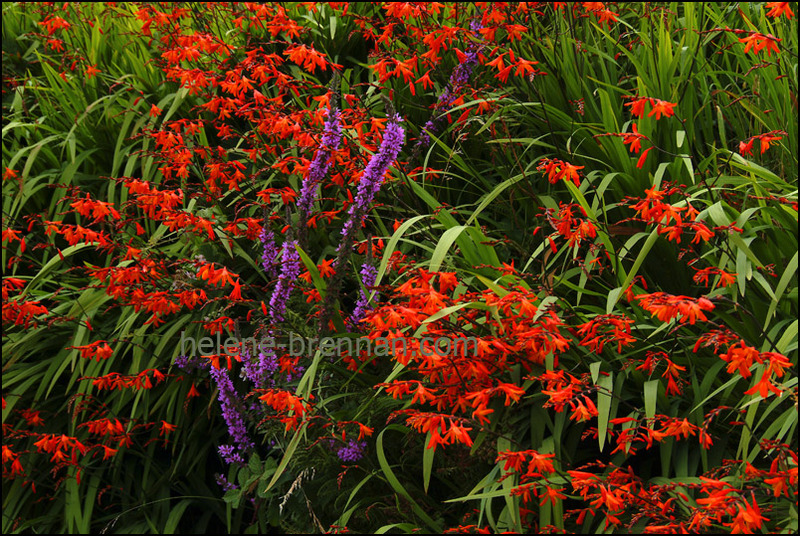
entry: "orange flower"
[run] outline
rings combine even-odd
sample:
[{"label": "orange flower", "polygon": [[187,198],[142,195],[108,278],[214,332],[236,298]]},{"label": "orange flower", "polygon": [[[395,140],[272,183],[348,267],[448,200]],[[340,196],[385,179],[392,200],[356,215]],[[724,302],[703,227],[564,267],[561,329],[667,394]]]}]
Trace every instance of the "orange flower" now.
[{"label": "orange flower", "polygon": [[546,172],[549,183],[556,184],[560,179],[568,180],[572,180],[576,187],[580,187],[580,177],[578,171],[585,166],[576,166],[566,162],[556,159],[543,158],[537,170]]},{"label": "orange flower", "polygon": [[242,300],[240,279],[237,278],[237,279],[234,284],[234,287],[230,294],[230,298],[234,300]]},{"label": "orange flower", "polygon": [[172,432],[176,429],[176,425],[168,423],[162,419],[161,424],[159,436],[166,435],[167,435]]},{"label": "orange flower", "polygon": [[708,267],[699,271],[694,275],[693,280],[698,284],[702,284],[707,287],[709,284],[709,276],[719,275],[719,280],[717,284],[720,287],[725,287],[735,282],[735,276],[738,274],[731,274],[714,267]]},{"label": "orange flower", "polygon": [[677,419],[672,419],[665,427],[662,431],[665,435],[677,437],[683,435],[685,439],[688,439],[690,435],[695,435],[699,427],[690,423],[685,419],[681,420]]},{"label": "orange flower", "polygon": [[555,506],[557,500],[566,499],[566,495],[559,493],[565,489],[563,488],[553,488],[546,486],[543,494],[543,498],[540,504],[542,506],[549,501]]},{"label": "orange flower", "polygon": [[24,472],[23,467],[18,457],[12,462],[10,475],[12,478],[16,475],[18,474],[23,476]]},{"label": "orange flower", "polygon": [[702,321],[708,321],[703,311],[710,311],[714,309],[713,303],[707,299],[702,297],[697,299],[686,296],[676,295],[672,295],[662,292],[657,292],[650,294],[643,294],[636,297],[642,307],[663,322],[668,322],[680,315],[678,319],[679,323],[688,323],[693,325],[698,319]]},{"label": "orange flower", "polygon": [[652,149],[654,147],[649,147],[642,153],[637,162],[636,168],[641,169],[642,169],[646,161],[646,159],[649,153]]},{"label": "orange flower", "polygon": [[119,450],[115,449],[109,447],[105,445],[101,445],[104,450],[104,453],[103,460],[106,460],[112,458],[118,451]]},{"label": "orange flower", "polygon": [[96,64],[89,66],[86,69],[86,75],[87,79],[90,79],[97,75],[97,74],[101,72],[100,70],[96,68]]},{"label": "orange flower", "polygon": [[776,38],[770,34],[763,34],[755,32],[751,32],[747,37],[741,38],[738,40],[746,45],[744,51],[746,53],[752,49],[755,54],[759,54],[762,50],[766,49],[769,57],[772,51],[779,52],[777,44],[781,39]]},{"label": "orange flower", "polygon": [[451,421],[450,428],[445,436],[444,440],[451,444],[460,443],[470,448],[473,444],[473,441],[467,432],[472,428],[461,426]]},{"label": "orange flower", "polygon": [[755,137],[760,140],[761,151],[760,151],[762,155],[769,147],[771,142],[776,141],[782,139],[782,137],[774,135],[772,133],[763,134]]},{"label": "orange flower", "polygon": [[771,380],[771,374],[768,368],[762,375],[758,382],[751,388],[747,390],[744,394],[751,395],[758,393],[762,398],[766,398],[769,396],[769,392],[774,392],[777,396],[781,396],[782,392]]},{"label": "orange flower", "polygon": [[367,436],[372,436],[374,429],[367,426],[361,423],[356,422],[359,428],[359,434],[357,440],[360,441]]},{"label": "orange flower", "polygon": [[756,501],[754,495],[752,498],[752,505],[745,500],[741,503],[737,504],[738,512],[732,523],[724,523],[725,526],[731,527],[731,534],[748,533],[752,533],[756,530],[761,528],[763,521],[769,521],[769,519],[762,516],[760,509]]},{"label": "orange flower", "polygon": [[740,141],[739,145],[739,149],[740,155],[745,156],[743,155],[748,155],[752,156],[752,150],[754,138],[750,138],[745,141]]},{"label": "orange flower", "polygon": [[755,361],[762,363],[763,361],[760,352],[756,349],[746,345],[744,341],[740,340],[738,344],[730,347],[726,353],[720,355],[719,357],[728,363],[727,372],[732,373],[738,369],[739,374],[744,378],[749,378],[752,374],[749,369]]},{"label": "orange flower", "polygon": [[634,116],[641,118],[644,117],[645,105],[650,99],[646,97],[635,97],[625,96],[622,98],[627,98],[631,99],[631,102],[625,104],[625,106],[630,106],[631,112]]},{"label": "orange flower", "polygon": [[603,9],[595,12],[597,16],[598,20],[598,25],[602,26],[605,22],[610,30],[613,22],[617,22],[618,18],[617,13],[607,9]]},{"label": "orange flower", "polygon": [[650,101],[652,108],[651,112],[648,115],[648,117],[656,115],[656,120],[660,119],[662,112],[665,117],[672,117],[674,114],[674,107],[678,104],[651,98]]},{"label": "orange flower", "polygon": [[787,484],[788,478],[785,476],[778,476],[773,478],[764,479],[764,483],[770,485],[773,489],[773,493],[776,498],[784,494],[789,499],[788,488]]},{"label": "orange flower", "polygon": [[16,459],[17,455],[17,454],[12,451],[8,446],[4,445],[2,447],[2,462],[5,463],[11,460],[12,460]]},{"label": "orange flower", "polygon": [[573,411],[572,415],[570,416],[570,420],[574,420],[578,422],[588,421],[592,418],[597,416],[598,412],[593,402],[588,398],[584,397],[585,406],[582,401],[571,401],[570,405]]},{"label": "orange flower", "polygon": [[765,6],[766,8],[770,8],[766,15],[773,17],[778,17],[785,14],[788,19],[791,19],[794,15],[794,14],[790,7],[789,2],[767,2]]},{"label": "orange flower", "polygon": [[623,139],[623,144],[626,145],[630,144],[629,148],[630,152],[638,154],[641,149],[641,139],[648,139],[643,135],[638,133],[638,129],[636,123],[633,123],[632,128],[632,133],[625,133],[622,135]]}]

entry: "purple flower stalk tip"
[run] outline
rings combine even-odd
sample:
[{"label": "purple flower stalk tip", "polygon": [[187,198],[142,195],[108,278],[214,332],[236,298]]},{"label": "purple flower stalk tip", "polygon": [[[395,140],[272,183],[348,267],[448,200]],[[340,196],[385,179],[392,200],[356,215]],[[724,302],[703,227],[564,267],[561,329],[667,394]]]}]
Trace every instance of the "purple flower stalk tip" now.
[{"label": "purple flower stalk tip", "polygon": [[240,454],[236,452],[236,448],[232,445],[221,445],[218,449],[219,454],[227,464],[244,464],[244,460]]},{"label": "purple flower stalk tip", "polygon": [[341,233],[345,239],[340,244],[341,248],[343,244],[351,243],[362,224],[370,205],[381,188],[384,176],[389,167],[396,159],[405,141],[405,129],[399,124],[402,120],[399,115],[390,121],[385,130],[383,139],[378,151],[372,156],[359,181],[355,198],[349,209],[349,217],[344,226]]},{"label": "purple flower stalk tip", "polygon": [[[240,452],[245,452],[255,447],[254,443],[249,439],[243,418],[239,409],[240,405],[239,397],[227,372],[227,368],[220,368],[210,367],[210,374],[217,386],[219,391],[218,398],[222,411],[222,415],[228,426],[229,434],[236,444]],[[232,445],[221,446],[219,450],[221,455],[229,463],[242,461],[238,452],[234,452]]]},{"label": "purple flower stalk tip", "polygon": [[334,108],[329,110],[320,147],[309,166],[306,176],[303,181],[298,203],[299,210],[307,216],[311,212],[316,195],[317,185],[323,180],[331,165],[331,154],[338,149],[342,138],[342,131],[340,123],[340,111]]},{"label": "purple flower stalk tip", "polygon": [[[430,134],[437,132],[439,124],[446,113],[444,110],[449,109],[455,100],[460,89],[467,84],[474,68],[479,59],[478,46],[474,43],[470,43],[465,60],[457,65],[451,74],[448,84],[437,100],[432,118],[426,122],[418,139],[415,149],[420,149],[429,145],[431,141]],[[484,26],[476,19],[470,23],[470,30],[475,34]]]}]

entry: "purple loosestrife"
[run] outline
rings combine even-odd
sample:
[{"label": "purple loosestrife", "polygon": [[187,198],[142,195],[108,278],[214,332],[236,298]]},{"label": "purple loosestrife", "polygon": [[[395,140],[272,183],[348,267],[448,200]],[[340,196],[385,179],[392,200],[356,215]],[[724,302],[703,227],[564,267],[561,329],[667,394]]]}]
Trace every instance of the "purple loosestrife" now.
[{"label": "purple loosestrife", "polygon": [[232,490],[238,489],[238,486],[236,484],[229,482],[225,476],[221,474],[216,474],[216,483],[223,488],[223,491],[226,492]]},{"label": "purple loosestrife", "polygon": [[290,382],[294,379],[298,379],[302,378],[303,374],[306,370],[304,366],[300,365],[295,365],[294,368],[295,373],[294,376],[291,372],[287,373],[286,382]]},{"label": "purple loosestrife", "polygon": [[[355,198],[348,211],[348,218],[341,232],[343,238],[340,243],[338,252],[341,257],[342,251],[349,252],[356,234],[360,229],[369,208],[376,195],[380,189],[385,175],[389,167],[396,159],[404,143],[405,137],[405,131],[400,124],[402,120],[398,115],[390,120],[385,130],[382,142],[377,153],[371,158],[359,181]],[[334,267],[340,263],[338,257]]]},{"label": "purple loosestrife", "polygon": [[340,123],[340,111],[333,106],[328,112],[328,117],[325,123],[324,132],[320,146],[309,166],[307,173],[303,181],[298,202],[299,217],[298,234],[301,244],[305,243],[308,220],[316,197],[317,187],[322,181],[330,169],[333,152],[339,149],[342,138],[342,131]]},{"label": "purple loosestrife", "polygon": [[377,268],[367,263],[362,265],[360,273],[363,287],[355,308],[349,320],[351,327],[355,328],[370,308],[369,301],[369,287],[374,286],[377,276]]},{"label": "purple loosestrife", "polygon": [[340,113],[336,108],[329,110],[320,147],[309,166],[308,170],[303,182],[298,203],[299,209],[307,214],[311,211],[316,195],[316,187],[324,178],[330,168],[332,152],[338,150],[342,137],[342,131],[339,123]]},{"label": "purple loosestrife", "polygon": [[[238,395],[228,374],[226,369],[218,369],[212,366],[210,361],[195,357],[187,356],[180,356],[175,359],[175,365],[187,372],[197,369],[208,369],[212,378],[216,384],[219,392],[218,397],[224,418],[228,426],[229,434],[237,445],[240,452],[237,452],[237,447],[233,445],[221,445],[218,449],[220,455],[227,464],[235,463],[244,464],[244,458],[239,454],[253,448],[254,444],[248,437],[245,424],[240,411],[241,405],[238,400]],[[243,361],[249,361],[249,351],[245,349],[246,355],[248,359]]]},{"label": "purple loosestrife", "polygon": [[218,451],[220,455],[227,464],[234,464],[234,463],[242,465],[244,464],[244,460],[240,453],[236,452],[234,445],[222,445],[218,447]]},{"label": "purple loosestrife", "polygon": [[[243,376],[251,382],[257,387],[263,387],[268,378],[272,373],[265,361],[265,352],[260,350],[257,359],[252,354],[249,348],[245,348],[241,357]],[[270,353],[277,364],[277,360],[274,356],[273,350],[270,348],[265,351]]]},{"label": "purple loosestrife", "polygon": [[385,175],[391,165],[396,159],[405,141],[405,130],[400,124],[403,118],[391,112],[389,122],[385,130],[381,144],[377,152],[372,156],[359,181],[355,198],[349,209],[347,219],[341,232],[342,238],[337,249],[337,255],[333,265],[335,272],[328,283],[326,295],[322,310],[319,318],[319,331],[321,335],[327,331],[328,323],[334,303],[337,298],[343,276],[345,260],[350,254],[357,234],[360,230],[372,202],[380,189]]},{"label": "purple loosestrife", "polygon": [[267,274],[272,277],[277,277],[277,271],[274,262],[278,255],[279,251],[275,242],[275,238],[274,233],[265,226],[262,229],[259,235],[259,238],[263,245],[263,252],[261,258],[262,267]]},{"label": "purple loosestrife", "polygon": [[258,382],[254,382],[257,386],[270,387],[274,386],[275,381],[272,377],[279,370],[279,361],[275,353],[274,348],[270,347],[260,351],[258,365],[259,371]]},{"label": "purple loosestrife", "polygon": [[[437,132],[440,124],[448,110],[456,99],[460,89],[467,84],[474,68],[479,60],[479,47],[474,43],[470,43],[465,59],[454,68],[446,87],[437,100],[432,117],[426,122],[412,152],[417,153],[431,143],[430,134]],[[471,31],[476,34],[483,26],[476,20],[470,24]]]},{"label": "purple loosestrife", "polygon": [[258,362],[254,360],[248,347],[243,347],[241,358],[242,366],[242,374],[255,385],[259,385],[260,374]]},{"label": "purple loosestrife", "polygon": [[338,449],[337,454],[341,461],[346,462],[355,462],[361,459],[364,455],[364,450],[366,446],[366,442],[358,442],[354,440],[350,440],[348,445]]},{"label": "purple loosestrife", "polygon": [[203,370],[208,368],[210,364],[210,361],[201,359],[200,357],[194,356],[182,355],[175,358],[174,364],[186,372],[191,372],[197,369]]},{"label": "purple loosestrife", "polygon": [[[219,389],[218,399],[222,410],[222,414],[228,426],[228,432],[240,452],[246,452],[254,447],[254,443],[249,439],[241,411],[242,404],[225,367],[217,368],[212,366],[209,373]],[[239,453],[233,453],[233,446],[220,446],[220,453],[226,460],[237,461],[241,460]]]},{"label": "purple loosestrife", "polygon": [[284,314],[288,300],[300,274],[300,257],[297,248],[299,243],[295,240],[289,240],[284,243],[283,248],[281,262],[281,271],[270,301],[271,315],[274,322],[280,322],[284,320]]}]

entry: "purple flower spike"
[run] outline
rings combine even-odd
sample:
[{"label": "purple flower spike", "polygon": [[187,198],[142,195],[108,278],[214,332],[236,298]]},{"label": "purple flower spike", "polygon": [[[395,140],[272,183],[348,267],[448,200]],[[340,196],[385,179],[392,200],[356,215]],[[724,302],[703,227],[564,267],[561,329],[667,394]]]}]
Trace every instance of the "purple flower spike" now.
[{"label": "purple flower spike", "polygon": [[317,185],[323,180],[331,165],[331,154],[338,149],[342,138],[342,132],[340,124],[340,111],[334,108],[329,110],[320,147],[309,166],[307,174],[303,181],[298,203],[298,207],[301,212],[301,217],[305,216],[304,221],[306,221],[315,201]]},{"label": "purple flower spike", "polygon": [[211,364],[208,360],[204,360],[199,357],[195,356],[182,355],[175,358],[174,364],[186,372],[190,372],[196,369],[204,370]]},{"label": "purple flower spike", "polygon": [[275,237],[273,232],[264,227],[259,234],[259,238],[263,245],[263,251],[261,259],[263,270],[272,277],[277,276],[277,272],[275,267],[274,262],[277,257],[279,252],[275,241]]},{"label": "purple flower spike", "polygon": [[220,455],[226,463],[231,464],[235,463],[238,464],[244,464],[244,461],[242,457],[239,453],[235,451],[235,447],[232,445],[222,445],[217,449]]},{"label": "purple flower spike", "polygon": [[272,319],[276,322],[280,322],[284,320],[283,312],[285,312],[287,303],[295,284],[300,274],[300,257],[297,250],[298,242],[293,239],[284,243],[281,262],[281,272],[271,298],[270,303]]},{"label": "purple flower spike", "polygon": [[381,187],[384,176],[391,165],[396,159],[405,141],[405,129],[399,124],[402,120],[401,116],[395,115],[390,120],[384,132],[383,140],[377,152],[372,156],[359,181],[355,198],[348,211],[348,217],[341,231],[342,238],[337,248],[337,253],[333,265],[335,272],[328,285],[327,292],[319,318],[319,332],[324,333],[328,328],[328,322],[340,288],[346,259],[350,255],[355,238],[363,223],[372,202]]},{"label": "purple flower spike", "polygon": [[344,238],[340,244],[339,249],[345,246],[349,248],[356,234],[360,229],[370,205],[379,191],[385,174],[392,163],[396,160],[405,140],[405,130],[399,123],[403,120],[397,115],[386,127],[383,139],[379,149],[370,160],[359,181],[355,198],[349,209],[349,217],[344,226],[341,233]]},{"label": "purple flower spike", "polygon": [[[416,151],[428,146],[431,141],[430,134],[437,132],[440,124],[449,109],[455,101],[461,88],[467,84],[474,68],[479,60],[478,46],[474,43],[470,43],[465,60],[457,65],[451,74],[448,84],[437,100],[432,117],[424,125],[414,149]],[[470,29],[476,35],[482,27],[479,21],[475,20],[470,25]]]},{"label": "purple flower spike", "polygon": [[366,446],[366,442],[358,442],[354,440],[350,440],[348,445],[337,450],[337,455],[342,462],[355,462],[364,457],[364,450]]},{"label": "purple flower spike", "polygon": [[[255,447],[254,443],[249,439],[244,421],[240,411],[241,403],[226,368],[210,367],[210,374],[217,386],[219,391],[218,398],[222,410],[222,414],[228,426],[229,434],[236,444],[240,452],[245,452]],[[241,456],[233,451],[234,446],[221,446],[220,453],[229,463],[242,461]]]},{"label": "purple flower spike", "polygon": [[267,348],[259,353],[259,369],[260,373],[257,385],[261,385],[266,387],[270,387],[274,385],[275,381],[273,377],[279,369],[279,361],[273,348]]},{"label": "purple flower spike", "polygon": [[226,491],[238,489],[238,486],[233,483],[229,482],[225,476],[221,474],[216,474],[216,483],[223,488],[223,492],[228,492]]},{"label": "purple flower spike", "polygon": [[355,308],[349,320],[352,327],[357,326],[360,321],[371,307],[369,303],[369,292],[368,288],[374,286],[377,276],[377,268],[369,264],[363,264],[360,272],[362,281],[364,287],[361,292]]}]

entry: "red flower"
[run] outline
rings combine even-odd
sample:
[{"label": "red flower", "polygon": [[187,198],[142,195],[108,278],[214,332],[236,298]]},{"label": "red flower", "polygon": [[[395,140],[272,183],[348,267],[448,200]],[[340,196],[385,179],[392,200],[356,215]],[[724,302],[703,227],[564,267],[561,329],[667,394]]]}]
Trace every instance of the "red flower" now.
[{"label": "red flower", "polygon": [[762,155],[769,147],[770,142],[777,141],[783,138],[780,136],[776,136],[771,133],[770,133],[760,135],[755,137],[760,140],[761,151],[760,151]]},{"label": "red flower", "polygon": [[578,171],[585,166],[576,166],[566,162],[556,159],[543,158],[537,170],[546,172],[549,183],[556,184],[560,179],[568,180],[572,180],[576,187],[580,187],[580,177]]},{"label": "red flower", "polygon": [[637,162],[637,168],[642,169],[645,163],[647,156],[653,147],[649,147],[643,152]]},{"label": "red flower", "polygon": [[655,114],[656,116],[656,120],[660,119],[662,113],[667,117],[672,117],[674,114],[674,107],[678,104],[674,103],[671,103],[657,99],[652,99],[651,97],[650,102],[653,108],[647,117],[649,117]]},{"label": "red flower", "polygon": [[86,69],[86,75],[87,79],[90,79],[97,75],[97,74],[101,72],[100,70],[96,68],[96,64],[89,66]]},{"label": "red flower", "polygon": [[636,123],[633,123],[632,128],[633,133],[627,133],[623,134],[623,144],[626,145],[630,144],[629,148],[630,152],[638,154],[641,149],[641,139],[648,139],[643,135],[638,133],[638,131]]},{"label": "red flower", "polygon": [[781,39],[776,38],[770,34],[763,34],[755,32],[751,32],[747,37],[740,38],[739,41],[746,44],[744,51],[746,53],[752,49],[756,55],[766,48],[769,57],[772,51],[779,52],[777,44]]},{"label": "red flower", "polygon": [[686,296],[676,295],[672,295],[662,292],[657,292],[650,294],[643,294],[636,297],[642,307],[663,322],[668,322],[680,315],[678,319],[679,323],[685,323],[694,324],[698,319],[702,321],[707,321],[703,311],[710,311],[714,309],[713,303],[707,299],[702,297],[697,299]]},{"label": "red flower", "polygon": [[745,500],[741,503],[737,504],[738,512],[732,523],[724,523],[725,526],[731,527],[731,534],[748,533],[752,533],[761,528],[763,521],[769,521],[769,519],[762,516],[760,509],[756,501],[754,495],[752,498],[752,505]]},{"label": "red flower", "polygon": [[166,435],[167,435],[172,432],[176,429],[176,425],[168,423],[167,422],[162,420],[161,423],[160,431],[159,436]]},{"label": "red flower", "polygon": [[118,451],[118,449],[114,449],[109,447],[105,445],[100,446],[104,449],[104,453],[103,460],[106,460],[112,458]]},{"label": "red flower", "polygon": [[234,283],[234,287],[232,291],[231,290],[230,298],[234,300],[242,300],[241,291],[241,283],[239,278],[237,278],[237,279]]},{"label": "red flower", "polygon": [[766,8],[770,8],[766,15],[773,17],[778,17],[785,14],[788,19],[791,19],[794,15],[790,7],[789,2],[767,2],[765,6]]},{"label": "red flower", "polygon": [[630,106],[632,115],[633,115],[641,119],[644,115],[645,108],[645,104],[650,99],[646,97],[626,97],[632,99],[629,103],[625,104],[625,106]]}]

